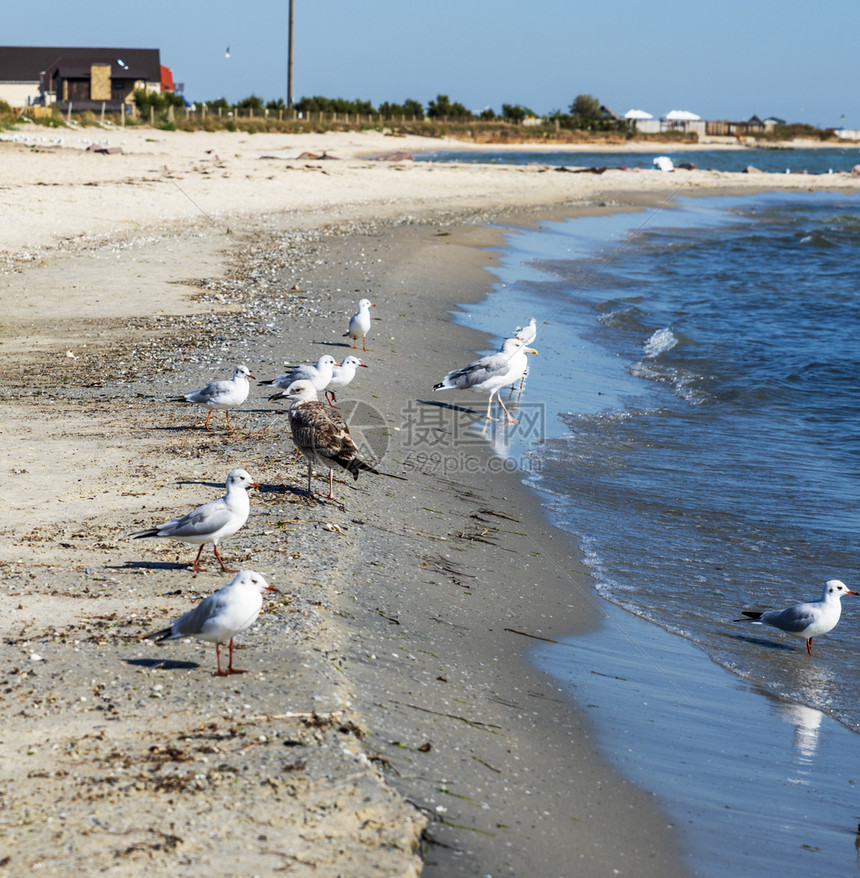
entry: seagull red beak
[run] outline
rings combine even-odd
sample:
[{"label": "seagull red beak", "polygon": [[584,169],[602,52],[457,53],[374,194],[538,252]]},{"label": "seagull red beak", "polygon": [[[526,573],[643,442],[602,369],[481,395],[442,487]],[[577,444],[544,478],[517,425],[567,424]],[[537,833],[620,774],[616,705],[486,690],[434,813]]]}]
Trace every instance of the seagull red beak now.
[{"label": "seagull red beak", "polygon": [[278,589],[272,585],[271,584],[267,584],[265,590],[268,591],[274,592],[278,592]]},{"label": "seagull red beak", "polygon": [[846,589],[846,594],[854,595],[857,596],[858,594],[859,593],[850,589]]},{"label": "seagull red beak", "polygon": [[254,481],[250,482],[249,487],[253,487],[259,489],[261,489],[261,485],[258,483]]},{"label": "seagull red beak", "polygon": [[360,363],[358,367],[367,368],[367,365],[363,363]]},{"label": "seagull red beak", "polygon": [[255,376],[253,374],[249,373],[249,377],[253,379],[255,379]]}]

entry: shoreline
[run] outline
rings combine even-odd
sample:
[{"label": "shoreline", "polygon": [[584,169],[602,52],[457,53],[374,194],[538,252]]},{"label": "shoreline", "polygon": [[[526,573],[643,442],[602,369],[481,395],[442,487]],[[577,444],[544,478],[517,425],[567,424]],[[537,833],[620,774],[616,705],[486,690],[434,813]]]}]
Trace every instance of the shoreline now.
[{"label": "shoreline", "polygon": [[[851,868],[855,825],[850,808],[852,776],[842,761],[857,740],[819,703],[819,710],[780,696],[781,685],[751,680],[714,657],[692,637],[633,607],[624,609],[618,594],[597,599],[603,616],[599,630],[536,646],[534,661],[563,685],[572,698],[596,720],[602,751],[626,775],[654,793],[682,831],[688,867],[696,875],[713,876],[749,871],[762,875],[783,874],[792,860],[808,851],[818,870]],[[510,234],[493,293],[477,307],[466,306],[459,319],[464,325],[489,328],[496,336],[508,328],[512,301],[516,312],[547,318],[555,303],[556,260],[586,260],[625,239],[626,228],[645,223],[634,215],[618,215],[602,219],[574,218],[567,229]],[[591,412],[594,392],[602,396],[596,410],[615,409],[617,389],[599,352],[588,352],[589,314],[581,314],[584,323],[559,328],[554,318],[541,330],[535,345],[541,349],[524,398],[526,405],[547,405],[547,424],[553,424],[555,411]],[[571,331],[575,340],[583,329],[581,343],[575,342],[575,387],[565,385],[563,366],[555,378],[552,365],[566,354]],[[688,219],[664,217],[661,224],[681,230],[697,227],[698,200],[678,199],[677,206]],[[550,521],[560,527],[558,485],[544,493],[539,475],[529,481],[545,503]],[[568,496],[566,519],[588,529]],[[737,209],[742,199],[731,198],[713,207],[723,212]],[[806,198],[826,202],[832,195],[788,196],[799,204]],[[854,213],[847,199],[841,198],[834,214]],[[595,563],[597,582],[612,575]],[[557,422],[561,436],[576,424]],[[829,667],[835,675],[845,663],[838,660]],[[778,803],[780,820],[774,821],[772,803]],[[541,294],[544,278],[549,289],[546,301]],[[797,674],[811,673],[804,662]],[[513,454],[524,452],[517,442]]]},{"label": "shoreline", "polygon": [[[47,856],[57,834],[82,858],[121,856],[123,870],[151,868],[152,859],[216,867],[206,836],[251,871],[283,864],[318,875],[327,867],[357,874],[417,874],[417,835],[432,816],[423,875],[471,875],[526,867],[536,851],[578,874],[601,874],[633,862],[638,874],[682,874],[675,835],[651,800],[595,756],[589,723],[530,662],[533,638],[568,635],[580,609],[560,597],[579,555],[565,536],[550,532],[538,499],[511,474],[445,481],[408,463],[402,400],[429,400],[434,373],[470,361],[475,333],[448,321],[446,309],[486,291],[485,265],[499,234],[481,223],[521,223],[559,211],[622,209],[588,188],[558,191],[554,209],[538,203],[550,189],[523,190],[502,210],[510,173],[485,176],[435,205],[432,190],[418,194],[414,216],[404,219],[407,189],[304,213],[304,205],[251,213],[222,211],[236,231],[214,234],[209,219],[178,226],[176,216],[108,238],[75,238],[68,252],[32,250],[1,278],[14,313],[1,338],[9,370],[2,452],[15,494],[0,562],[11,586],[2,601],[16,634],[3,644],[10,673],[6,706],[15,710],[3,751],[15,804],[3,827],[15,844],[11,869]],[[340,346],[343,324],[366,289],[379,299],[372,343],[375,364],[393,370],[390,381],[371,367],[346,397],[369,402],[393,425],[385,467],[410,479],[404,485],[362,477],[357,486],[341,484],[346,508],[307,509],[295,493],[304,469],[283,439],[283,417],[255,393],[238,414],[238,434],[201,434],[197,414],[161,404],[163,398],[228,373],[238,359],[255,360],[254,375],[278,374],[285,358],[307,360]],[[260,668],[222,691],[210,684],[211,648],[183,643],[158,651],[137,639],[227,580],[210,572],[191,578],[181,545],[129,546],[123,534],[218,495],[231,466],[243,465],[264,485],[247,526],[221,549],[229,562],[261,571],[286,593],[261,619],[240,657]],[[234,847],[229,823],[245,805],[244,826],[266,825],[253,852]],[[536,551],[555,560],[548,574],[522,565],[540,588],[510,579],[510,558],[537,558]],[[126,809],[146,812],[172,794],[170,819],[141,828]],[[492,451],[477,444],[469,454],[487,472]],[[665,188],[628,195],[630,204],[672,194]],[[574,812],[558,767],[577,779]],[[67,218],[40,216],[44,233]],[[338,176],[341,183],[368,170],[362,164]],[[554,595],[558,617],[546,619],[548,594]],[[476,206],[469,200],[492,179]],[[333,720],[309,720],[312,709]]]}]

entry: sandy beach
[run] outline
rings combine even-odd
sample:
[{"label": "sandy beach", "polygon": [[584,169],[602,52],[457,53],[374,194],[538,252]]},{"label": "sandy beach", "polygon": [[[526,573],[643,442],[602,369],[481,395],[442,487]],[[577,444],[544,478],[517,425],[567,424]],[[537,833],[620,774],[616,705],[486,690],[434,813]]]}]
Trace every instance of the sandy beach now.
[{"label": "sandy beach", "polygon": [[[539,502],[494,463],[488,445],[469,443],[467,468],[442,473],[419,453],[436,431],[458,429],[477,415],[435,406],[431,387],[449,368],[467,363],[486,340],[448,320],[454,303],[480,300],[491,280],[485,269],[505,227],[547,216],[622,209],[688,194],[816,188],[858,192],[860,180],[842,173],[823,176],[606,171],[603,175],[559,173],[549,166],[438,165],[376,158],[445,147],[444,143],[372,133],[308,136],[187,133],[139,129],[64,132],[61,146],[47,128],[26,141],[0,143],[3,210],[0,267],[5,313],[0,330],[5,376],[0,437],[7,501],[0,555],[4,615],[0,823],[0,874],[139,874],[183,867],[218,875],[287,873],[320,876],[684,875],[678,832],[646,793],[609,768],[594,748],[591,724],[527,658],[536,643],[590,630],[598,619],[573,542],[548,526]],[[247,364],[258,379],[274,378],[289,363],[347,354],[346,323],[364,295],[376,304],[364,371],[340,401],[386,471],[407,481],[363,475],[357,483],[337,478],[338,502],[307,503],[302,491],[306,471],[288,436],[285,409],[256,384],[227,432],[220,412],[205,432],[205,410],[165,401]],[[190,573],[194,548],[168,541],[128,541],[128,535],[222,494],[226,473],[239,465],[258,482],[247,526],[220,547],[228,565],[260,571],[279,589],[236,653],[246,675],[214,679],[214,647],[186,640],[158,646],[144,638],[229,581],[206,548],[204,573]]]}]

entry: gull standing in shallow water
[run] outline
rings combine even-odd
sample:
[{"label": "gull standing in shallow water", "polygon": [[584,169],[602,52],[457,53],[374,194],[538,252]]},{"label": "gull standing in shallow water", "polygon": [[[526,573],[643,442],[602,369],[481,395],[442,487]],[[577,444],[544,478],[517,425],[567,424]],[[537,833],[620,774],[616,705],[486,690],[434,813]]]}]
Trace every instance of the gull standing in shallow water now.
[{"label": "gull standing in shallow water", "polygon": [[527,353],[537,354],[536,350],[528,347],[517,338],[507,338],[499,352],[482,358],[466,366],[448,373],[443,380],[434,386],[433,390],[472,390],[489,394],[485,420],[499,420],[490,416],[490,411],[494,394],[504,411],[509,423],[518,424],[517,419],[513,418],[498,395],[499,390],[516,382],[524,373],[528,365]]},{"label": "gull standing in shallow water", "polygon": [[[262,593],[266,591],[277,592],[262,575],[253,571],[240,571],[229,584],[203,599],[197,607],[187,612],[165,629],[147,636],[159,642],[188,637],[216,643],[217,671],[212,674],[219,677],[246,672],[233,666],[234,637],[247,629],[255,622],[262,608]],[[229,661],[227,670],[221,669],[221,646],[229,641]]]},{"label": "gull standing in shallow water", "polygon": [[[314,364],[303,364],[291,368],[289,372],[278,376],[270,381],[260,381],[259,385],[267,385],[286,390],[294,381],[303,380],[310,381],[318,392],[322,392],[330,381],[335,367],[340,366],[332,355],[324,355]],[[276,394],[268,399],[284,398],[284,394]]]},{"label": "gull standing in shallow water", "polygon": [[130,539],[154,537],[165,537],[200,546],[192,568],[197,573],[200,569],[200,557],[205,545],[211,543],[216,557],[225,572],[237,572],[226,567],[218,551],[218,540],[236,533],[246,522],[251,510],[247,491],[253,487],[260,487],[244,469],[233,469],[226,479],[226,493],[221,497],[197,508],[181,517],[175,517],[160,525],[131,535]]},{"label": "gull standing in shallow water", "polygon": [[369,307],[376,307],[370,300],[363,298],[359,302],[357,311],[350,320],[348,330],[343,337],[352,337],[353,341],[353,348],[357,348],[357,338],[362,336],[362,350],[366,352],[366,335],[370,332],[371,322]]},{"label": "gull standing in shallow water", "polygon": [[313,497],[311,484],[314,462],[319,466],[329,468],[330,490],[326,499],[336,499],[333,493],[333,467],[337,466],[347,471],[357,480],[360,472],[365,471],[394,478],[400,477],[381,472],[359,459],[357,447],[350,433],[348,424],[339,411],[322,403],[317,399],[315,390],[309,381],[297,381],[288,388],[284,395],[293,400],[288,414],[293,442],[308,462],[308,496]]},{"label": "gull standing in shallow water", "polygon": [[228,428],[232,430],[230,422],[228,409],[237,407],[244,403],[248,396],[250,388],[248,379],[255,377],[245,365],[239,365],[235,367],[231,380],[214,381],[203,388],[170,399],[173,401],[181,401],[203,405],[209,408],[204,429],[211,432],[209,422],[212,412],[217,409],[224,410]]},{"label": "gull standing in shallow water", "polygon": [[332,372],[332,376],[325,388],[325,396],[331,406],[338,400],[335,391],[349,385],[355,376],[357,368],[368,368],[356,357],[351,355],[344,358],[341,364],[335,366]]},{"label": "gull standing in shallow water", "polygon": [[812,638],[828,633],[839,623],[842,608],[841,599],[843,595],[857,595],[858,593],[850,589],[842,582],[834,579],[827,582],[824,587],[822,596],[819,600],[796,604],[785,609],[762,612],[742,611],[743,616],[748,618],[734,621],[751,621],[755,624],[768,625],[789,634],[806,640],[807,652],[811,655]]}]

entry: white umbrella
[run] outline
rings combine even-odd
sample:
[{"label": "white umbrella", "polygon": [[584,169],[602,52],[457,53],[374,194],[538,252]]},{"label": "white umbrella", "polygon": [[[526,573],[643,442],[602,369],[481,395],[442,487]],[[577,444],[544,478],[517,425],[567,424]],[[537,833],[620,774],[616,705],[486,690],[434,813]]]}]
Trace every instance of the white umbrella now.
[{"label": "white umbrella", "polygon": [[653,115],[641,109],[631,109],[624,114],[624,118],[630,120],[648,120],[653,119]]}]

